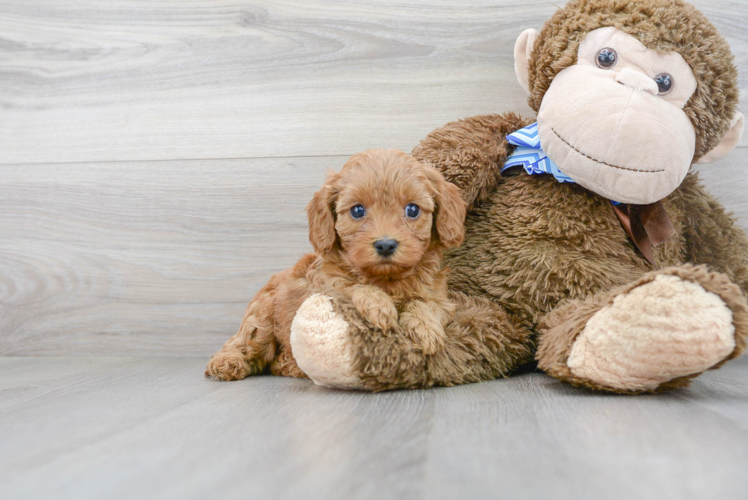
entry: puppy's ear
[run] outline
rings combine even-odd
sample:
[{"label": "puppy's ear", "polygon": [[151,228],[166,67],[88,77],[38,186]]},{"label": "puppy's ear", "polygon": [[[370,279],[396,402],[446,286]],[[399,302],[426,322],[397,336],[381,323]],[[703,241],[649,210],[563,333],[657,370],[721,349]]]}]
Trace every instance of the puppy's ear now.
[{"label": "puppy's ear", "polygon": [[464,221],[466,214],[466,203],[462,198],[459,188],[445,179],[435,168],[426,165],[425,170],[429,179],[433,186],[436,204],[435,217],[435,225],[438,236],[443,245],[447,247],[459,246],[464,238]]},{"label": "puppy's ear", "polygon": [[314,196],[307,206],[307,211],[309,227],[309,239],[315,251],[320,254],[324,254],[329,252],[333,249],[336,239],[334,209],[334,205],[337,192],[334,187],[338,175],[331,172],[328,176],[325,184]]}]

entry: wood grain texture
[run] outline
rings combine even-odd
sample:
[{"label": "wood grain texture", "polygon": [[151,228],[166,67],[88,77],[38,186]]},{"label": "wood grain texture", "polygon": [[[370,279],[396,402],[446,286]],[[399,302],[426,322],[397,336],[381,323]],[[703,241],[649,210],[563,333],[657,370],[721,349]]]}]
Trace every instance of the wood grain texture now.
[{"label": "wood grain texture", "polygon": [[[353,2],[329,0],[277,0],[271,1],[139,0],[103,3],[92,0],[66,2],[7,0],[0,4],[0,163],[33,163],[264,157],[350,154],[372,147],[392,147],[408,150],[431,129],[457,118],[490,112],[515,111],[531,114],[513,74],[513,47],[516,36],[527,27],[539,28],[557,8],[555,2],[472,0],[457,3],[428,0]],[[745,107],[748,85],[748,3],[741,0],[695,0],[695,4],[707,14],[727,38],[736,56]]]},{"label": "wood grain texture", "polygon": [[744,230],[748,231],[748,188],[748,147],[740,147],[724,158],[711,164],[692,166],[693,171],[698,173],[699,177],[709,193],[717,199],[728,211],[733,213],[739,226]]},{"label": "wood grain texture", "polygon": [[595,394],[570,387],[542,374],[528,374],[509,379],[452,388],[375,394],[327,390],[308,381],[266,376],[225,383],[202,378],[203,359],[23,358],[0,358],[0,498],[112,499],[129,498],[365,499],[544,498],[584,500],[615,499],[744,499],[748,486],[748,429],[744,426],[748,412],[748,358],[742,358],[697,379],[692,388],[664,395],[627,397]]},{"label": "wood grain texture", "polygon": [[346,158],[329,157],[299,160],[285,159],[161,162],[3,167],[0,177],[0,217],[3,229],[0,259],[0,355],[74,353],[205,355],[218,349],[238,327],[247,302],[274,272],[287,268],[310,249],[304,206],[323,182],[327,168],[340,169]]},{"label": "wood grain texture", "polygon": [[[0,166],[0,218],[3,236],[0,243],[0,355],[104,354],[178,356],[189,355],[210,356],[236,331],[248,301],[273,273],[289,267],[305,252],[310,251],[304,207],[323,181],[327,168],[339,169],[347,157],[306,158]],[[742,228],[748,228],[748,178],[745,174],[748,149],[742,148],[714,165],[700,166],[700,173],[717,197],[738,216]]]}]

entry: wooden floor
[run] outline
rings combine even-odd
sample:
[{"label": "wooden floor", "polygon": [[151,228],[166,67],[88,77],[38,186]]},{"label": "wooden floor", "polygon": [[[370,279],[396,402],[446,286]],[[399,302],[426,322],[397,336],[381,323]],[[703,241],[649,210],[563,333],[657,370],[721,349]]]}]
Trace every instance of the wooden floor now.
[{"label": "wooden floor", "polygon": [[[456,388],[375,394],[328,391],[304,381],[264,377],[233,383],[218,383],[202,378],[205,362],[237,328],[248,300],[270,277],[310,249],[303,209],[329,168],[339,169],[350,155],[373,146],[409,150],[432,129],[467,115],[512,111],[532,116],[513,73],[513,40],[527,27],[539,28],[562,2],[506,0],[367,0],[126,0],[69,2],[6,0],[0,2],[0,499],[37,498],[280,498],[323,499],[390,498],[747,499],[748,493],[748,363],[744,358],[698,380],[691,389],[654,397],[606,397],[570,388],[540,374]],[[730,157],[698,169],[707,186],[748,230],[748,134]],[[748,1],[694,0],[730,42],[739,71],[743,113],[748,106]]]},{"label": "wooden floor", "polygon": [[227,383],[202,378],[204,359],[0,357],[0,498],[129,499],[240,498],[263,499],[453,499],[457,498],[560,499],[746,499],[748,482],[748,359],[744,358],[700,378],[691,388],[664,395],[628,397],[589,394],[538,374],[452,388],[374,394],[328,390],[303,380],[265,376]]}]

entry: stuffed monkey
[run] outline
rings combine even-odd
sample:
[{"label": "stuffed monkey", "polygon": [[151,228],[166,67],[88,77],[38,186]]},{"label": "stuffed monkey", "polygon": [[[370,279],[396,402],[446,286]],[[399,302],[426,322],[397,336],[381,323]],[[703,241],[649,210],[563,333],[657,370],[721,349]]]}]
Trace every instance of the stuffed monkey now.
[{"label": "stuffed monkey", "polygon": [[333,387],[378,390],[460,384],[506,376],[528,365],[577,386],[618,393],[658,392],[683,387],[705,370],[716,368],[744,352],[748,331],[748,238],[722,206],[705,192],[690,164],[711,162],[728,154],[740,140],[744,122],[738,108],[737,76],[729,46],[703,14],[681,0],[572,0],[546,23],[541,31],[526,30],[515,43],[516,75],[538,120],[529,120],[512,113],[480,116],[454,122],[432,132],[412,151],[414,156],[433,165],[460,188],[469,208],[464,245],[445,255],[452,298],[459,306],[447,329],[447,341],[440,351],[428,355],[397,328],[383,332],[366,323],[343,298],[317,295],[306,300],[294,319],[290,344],[298,365],[315,382]]}]

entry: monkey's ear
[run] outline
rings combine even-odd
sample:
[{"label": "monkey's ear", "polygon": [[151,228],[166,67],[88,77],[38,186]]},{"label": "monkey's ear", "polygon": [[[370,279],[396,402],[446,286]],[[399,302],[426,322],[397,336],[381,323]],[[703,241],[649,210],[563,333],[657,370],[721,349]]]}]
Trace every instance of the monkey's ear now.
[{"label": "monkey's ear", "polygon": [[337,178],[333,172],[329,174],[325,184],[320,190],[316,192],[312,199],[307,206],[307,211],[309,227],[309,239],[315,251],[319,254],[324,254],[330,252],[333,248],[336,240],[335,219],[333,212],[336,193],[333,187],[334,183]]},{"label": "monkey's ear", "polygon": [[731,128],[716,147],[696,161],[697,164],[704,164],[713,162],[722,158],[731,152],[737,145],[742,137],[745,125],[745,119],[741,112],[737,110],[731,122]]},{"label": "monkey's ear", "polygon": [[518,80],[523,89],[529,94],[530,93],[529,84],[528,62],[535,42],[539,34],[537,30],[530,28],[522,32],[519,36],[515,44],[514,50],[515,64],[515,73]]}]

